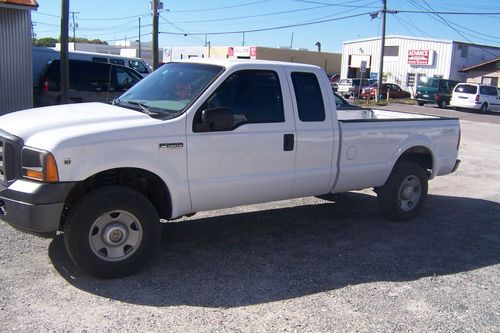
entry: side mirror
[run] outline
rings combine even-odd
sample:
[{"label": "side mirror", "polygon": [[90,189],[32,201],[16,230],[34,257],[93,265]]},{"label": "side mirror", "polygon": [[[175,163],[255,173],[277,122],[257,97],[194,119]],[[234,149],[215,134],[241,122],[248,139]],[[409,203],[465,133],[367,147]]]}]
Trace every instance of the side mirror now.
[{"label": "side mirror", "polygon": [[234,117],[229,108],[223,107],[217,107],[215,108],[210,108],[202,111],[201,115],[201,119],[202,123],[207,130],[225,130],[233,127],[234,123]]}]

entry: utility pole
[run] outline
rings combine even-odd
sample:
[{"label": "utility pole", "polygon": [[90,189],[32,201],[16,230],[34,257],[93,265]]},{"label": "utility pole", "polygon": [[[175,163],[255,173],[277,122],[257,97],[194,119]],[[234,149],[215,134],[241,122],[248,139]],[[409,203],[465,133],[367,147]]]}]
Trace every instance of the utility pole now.
[{"label": "utility pole", "polygon": [[61,102],[63,104],[67,104],[69,101],[69,72],[68,49],[68,37],[69,9],[69,0],[62,0],[61,13],[60,40],[61,44],[60,57],[60,66]]},{"label": "utility pole", "polygon": [[78,27],[78,25],[79,24],[75,23],[75,14],[79,14],[79,12],[70,11],[72,12],[68,12],[72,15],[72,24],[71,24],[73,32],[73,42],[75,42],[75,38],[76,38],[75,32]]},{"label": "utility pole", "polygon": [[242,37],[242,46],[245,46],[245,32],[243,32]]},{"label": "utility pole", "polygon": [[376,98],[377,102],[381,91],[383,75],[383,65],[385,48],[386,26],[387,1],[388,0],[382,0],[383,4],[383,7],[381,11],[382,15],[382,26],[381,47],[380,57],[379,70],[378,77],[377,90],[377,94]]},{"label": "utility pole", "polygon": [[158,50],[159,52],[158,39],[158,35],[159,31],[158,24],[158,19],[159,15],[158,8],[158,0],[152,0],[153,8],[153,43],[152,47],[153,57],[153,69],[155,70],[159,67]]},{"label": "utility pole", "polygon": [[138,48],[138,56],[140,59],[142,54],[141,43],[141,19],[140,17],[138,18],[139,24],[139,31]]}]

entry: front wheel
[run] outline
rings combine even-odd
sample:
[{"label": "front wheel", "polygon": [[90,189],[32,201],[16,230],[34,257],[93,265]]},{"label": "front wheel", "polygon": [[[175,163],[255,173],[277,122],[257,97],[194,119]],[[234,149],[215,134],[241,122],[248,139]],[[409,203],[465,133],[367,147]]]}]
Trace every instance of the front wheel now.
[{"label": "front wheel", "polygon": [[424,106],[425,103],[420,101],[417,101],[417,105],[420,106]]},{"label": "front wheel", "polygon": [[416,216],[423,204],[427,196],[428,186],[428,177],[425,169],[418,164],[412,162],[402,161],[396,164],[391,174],[385,184],[381,187],[377,189],[377,196],[381,210],[388,219],[395,221],[407,221]]},{"label": "front wheel", "polygon": [[147,198],[137,191],[121,186],[107,186],[92,190],[77,203],[65,221],[64,232],[64,239],[66,248],[72,260],[82,269],[91,275],[102,278],[112,278],[124,276],[134,273],[142,267],[152,255],[154,250],[159,243],[161,232],[159,218],[155,209]]}]

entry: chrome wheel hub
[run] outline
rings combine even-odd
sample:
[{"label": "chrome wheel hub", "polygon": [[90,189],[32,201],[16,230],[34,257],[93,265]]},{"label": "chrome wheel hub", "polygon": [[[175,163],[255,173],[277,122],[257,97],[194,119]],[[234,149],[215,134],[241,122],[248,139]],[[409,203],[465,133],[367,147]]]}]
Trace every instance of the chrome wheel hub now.
[{"label": "chrome wheel hub", "polygon": [[409,211],[413,209],[418,203],[420,199],[421,195],[421,184],[419,178],[413,175],[410,175],[404,179],[400,186],[398,197],[398,202],[401,209],[405,211]]},{"label": "chrome wheel hub", "polygon": [[89,234],[89,243],[92,250],[99,258],[108,261],[120,261],[128,258],[134,254],[141,244],[143,233],[142,227],[139,220],[132,214],[126,211],[116,210],[101,215],[92,225]]}]

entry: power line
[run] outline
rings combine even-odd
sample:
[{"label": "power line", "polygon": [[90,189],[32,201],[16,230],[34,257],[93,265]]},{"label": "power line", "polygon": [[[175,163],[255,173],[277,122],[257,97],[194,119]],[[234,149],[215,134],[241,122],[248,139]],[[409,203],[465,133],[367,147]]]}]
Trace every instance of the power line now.
[{"label": "power line", "polygon": [[[121,17],[101,18],[79,18],[79,20],[90,21],[106,21],[119,20],[123,20],[135,18],[136,19],[139,17],[151,16],[148,12],[147,14],[135,15],[136,16]],[[60,18],[60,15],[55,15],[47,13],[37,11],[32,14],[37,14],[56,18]]]},{"label": "power line", "polygon": [[[440,16],[440,14],[436,14],[445,24],[465,39],[471,43],[474,44],[474,42],[472,41],[463,34],[457,29],[450,24],[447,20]],[[481,49],[487,53],[496,57],[498,55],[492,52],[487,49],[480,46]],[[433,8],[428,4],[426,0],[422,0],[427,6],[432,11],[434,12]]]},{"label": "power line", "polygon": [[297,24],[293,24],[273,27],[256,29],[244,30],[235,31],[217,32],[191,32],[181,33],[164,31],[159,33],[174,35],[215,35],[238,34],[256,32],[268,31],[303,26],[312,25],[329,22],[350,18],[362,16],[371,14],[369,12],[365,12],[363,13],[355,14],[347,16],[336,18],[329,19]]},{"label": "power line", "polygon": [[239,7],[249,6],[255,4],[268,2],[271,0],[259,0],[261,1],[256,1],[245,3],[232,5],[228,6],[216,7],[200,9],[186,10],[170,10],[168,11],[176,13],[189,12],[199,12],[214,11],[223,9],[227,9]]}]

